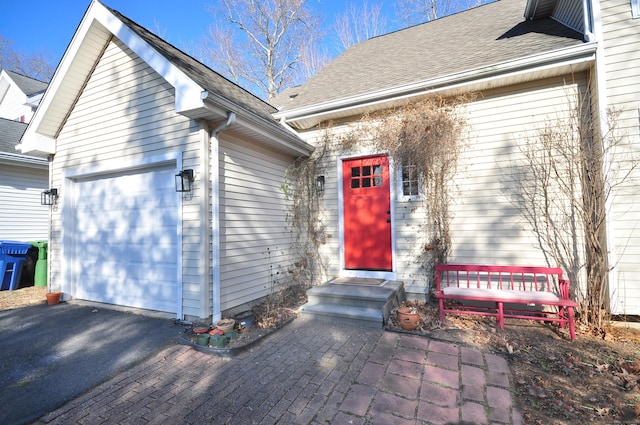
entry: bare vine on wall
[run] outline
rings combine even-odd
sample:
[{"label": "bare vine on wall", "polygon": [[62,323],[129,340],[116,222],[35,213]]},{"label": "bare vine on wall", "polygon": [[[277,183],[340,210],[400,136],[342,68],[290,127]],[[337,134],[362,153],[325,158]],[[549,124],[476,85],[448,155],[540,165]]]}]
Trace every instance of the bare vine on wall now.
[{"label": "bare vine on wall", "polygon": [[331,174],[335,167],[335,158],[368,151],[387,152],[395,163],[415,165],[420,175],[422,183],[422,200],[426,217],[422,221],[428,225],[416,225],[416,231],[423,233],[416,240],[428,241],[420,248],[420,260],[428,276],[432,276],[434,264],[446,262],[450,252],[451,242],[450,228],[451,181],[456,172],[458,159],[462,147],[463,131],[467,123],[462,113],[462,106],[473,98],[468,95],[455,98],[432,97],[404,106],[364,115],[358,122],[350,125],[348,130],[334,128],[332,123],[325,123],[326,127],[311,157],[298,160],[288,171],[286,180],[282,187],[286,197],[290,202],[288,219],[294,242],[293,250],[299,253],[298,259],[290,271],[300,280],[314,285],[323,275],[324,267],[319,250],[327,238],[321,216],[321,195],[316,192],[315,185],[317,175]]},{"label": "bare vine on wall", "polygon": [[324,229],[319,216],[319,199],[320,195],[316,189],[316,179],[321,170],[318,165],[322,160],[327,150],[327,143],[322,142],[309,158],[298,158],[288,169],[285,177],[285,181],[281,187],[286,198],[289,202],[289,210],[287,214],[287,219],[292,237],[292,251],[298,256],[288,271],[299,283],[305,286],[316,284],[321,275],[322,261],[319,251],[319,247],[324,240]]},{"label": "bare vine on wall", "polygon": [[627,150],[624,140],[616,129],[617,111],[608,111],[608,134],[601,134],[599,127],[591,112],[590,98],[580,93],[567,95],[569,103],[573,106],[564,117],[548,120],[521,149],[524,159],[524,164],[521,169],[508,172],[512,177],[505,192],[509,199],[521,212],[535,234],[538,245],[550,264],[560,265],[566,270],[572,283],[573,294],[580,304],[580,319],[595,330],[602,330],[608,315],[608,273],[616,264],[609,264],[607,254],[609,248],[606,243],[607,203],[612,197],[615,189],[625,183],[639,163],[640,158]]},{"label": "bare vine on wall", "polygon": [[369,115],[364,118],[377,124],[370,127],[371,139],[380,150],[387,151],[396,163],[416,166],[421,178],[422,201],[424,205],[426,225],[421,227],[423,239],[427,241],[424,245],[423,266],[430,277],[435,265],[447,262],[451,247],[450,223],[451,219],[450,207],[453,202],[451,182],[457,170],[458,161],[462,147],[463,132],[467,122],[462,112],[462,105],[471,100],[471,95],[454,98],[431,97],[416,103],[409,104],[395,109]]}]

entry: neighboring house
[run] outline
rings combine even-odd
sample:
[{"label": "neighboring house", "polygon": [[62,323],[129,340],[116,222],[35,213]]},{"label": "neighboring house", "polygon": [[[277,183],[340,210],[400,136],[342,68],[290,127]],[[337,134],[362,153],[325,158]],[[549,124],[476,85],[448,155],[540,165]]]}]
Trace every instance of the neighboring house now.
[{"label": "neighboring house", "polygon": [[40,204],[41,193],[48,188],[48,163],[46,154],[38,153],[23,154],[16,149],[25,130],[45,89],[47,84],[10,71],[0,70],[0,240],[8,240],[31,241],[48,239],[49,208]]},{"label": "neighboring house", "polygon": [[28,123],[31,119],[48,85],[47,83],[22,75],[12,71],[0,70],[0,117],[25,123]]},{"label": "neighboring house", "polygon": [[[63,291],[65,297],[171,312],[179,318],[220,318],[223,312],[237,310],[270,293],[286,277],[292,259],[286,219],[287,203],[280,188],[286,171],[296,158],[309,155],[313,148],[272,118],[275,109],[113,10],[94,0],[85,14],[23,138],[21,148],[25,152],[43,152],[51,155],[51,187],[58,190],[58,200],[51,208],[51,235],[49,247],[50,288]],[[182,170],[193,170],[193,191],[177,193],[176,183]]]},{"label": "neighboring house", "polygon": [[[448,260],[453,263],[544,265],[548,262],[527,222],[508,197],[510,171],[524,160],[520,148],[547,122],[570,113],[575,92],[590,100],[594,120],[606,134],[606,116],[609,109],[619,110],[618,127],[625,146],[637,155],[639,143],[640,79],[640,23],[637,0],[501,0],[457,14],[365,41],[352,47],[301,86],[287,91],[273,102],[280,110],[273,116],[294,129],[309,143],[319,146],[328,134],[337,141],[322,159],[318,172],[324,175],[325,186],[320,215],[326,240],[320,248],[326,276],[340,275],[404,280],[409,293],[428,295],[430,282],[419,259],[426,247],[416,234],[424,222],[424,209],[409,188],[420,182],[404,180],[411,175],[383,151],[372,150],[366,143],[334,148],[341,138],[355,129],[363,114],[391,108],[432,95],[448,97],[470,92],[476,96],[463,106],[468,128],[456,178],[450,183],[454,191],[451,224],[452,250]],[[640,314],[640,194],[637,189],[639,170],[634,170],[607,205],[607,236],[609,252],[609,297],[613,314]],[[345,228],[346,215],[359,216],[347,202],[356,195],[343,180],[370,170],[379,165],[386,197],[376,198],[374,203],[385,202],[379,220],[387,221],[388,232],[370,232],[371,227]],[[371,250],[365,256],[350,255],[366,243]],[[613,159],[624,168],[629,166],[622,157]],[[371,257],[383,259],[370,264]]]}]

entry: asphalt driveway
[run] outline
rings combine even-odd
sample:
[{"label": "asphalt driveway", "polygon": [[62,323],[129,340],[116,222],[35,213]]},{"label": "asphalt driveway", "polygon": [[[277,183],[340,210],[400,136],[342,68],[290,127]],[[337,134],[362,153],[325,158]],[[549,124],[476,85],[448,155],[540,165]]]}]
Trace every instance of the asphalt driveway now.
[{"label": "asphalt driveway", "polygon": [[157,318],[94,306],[63,303],[54,306],[40,305],[10,310],[0,311],[0,423],[5,425],[30,423],[40,417],[90,389],[175,343],[183,327],[175,324],[175,320],[167,317]]}]

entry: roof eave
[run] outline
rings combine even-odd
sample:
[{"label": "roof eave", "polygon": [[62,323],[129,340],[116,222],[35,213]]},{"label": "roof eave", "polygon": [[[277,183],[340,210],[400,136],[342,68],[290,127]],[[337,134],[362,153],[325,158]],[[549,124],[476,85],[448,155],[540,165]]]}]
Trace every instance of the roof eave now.
[{"label": "roof eave", "polygon": [[301,139],[297,134],[286,127],[274,121],[271,121],[240,106],[217,94],[206,91],[202,93],[202,98],[208,108],[214,115],[206,118],[213,121],[215,118],[226,117],[226,112],[234,112],[236,115],[236,126],[242,127],[252,133],[268,140],[270,145],[281,151],[294,156],[309,156],[314,150],[313,146]]},{"label": "roof eave", "polygon": [[391,107],[415,97],[438,93],[448,95],[471,91],[476,91],[488,86],[495,86],[499,81],[555,68],[559,70],[569,68],[576,71],[595,60],[596,43],[587,43],[579,45],[492,65],[393,88],[295,109],[277,112],[274,117],[298,129],[308,129],[324,121],[358,114],[360,109],[366,107],[375,110]]}]

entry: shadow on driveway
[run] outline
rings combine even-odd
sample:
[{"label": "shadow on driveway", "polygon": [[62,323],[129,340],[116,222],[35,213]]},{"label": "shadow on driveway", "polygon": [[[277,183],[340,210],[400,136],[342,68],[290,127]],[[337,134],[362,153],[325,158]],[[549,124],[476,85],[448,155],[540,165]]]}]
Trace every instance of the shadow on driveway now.
[{"label": "shadow on driveway", "polygon": [[176,342],[177,337],[184,328],[174,323],[175,319],[150,317],[101,307],[63,303],[55,306],[39,305],[11,310],[0,311],[0,423],[7,425],[30,423],[61,405]]}]

